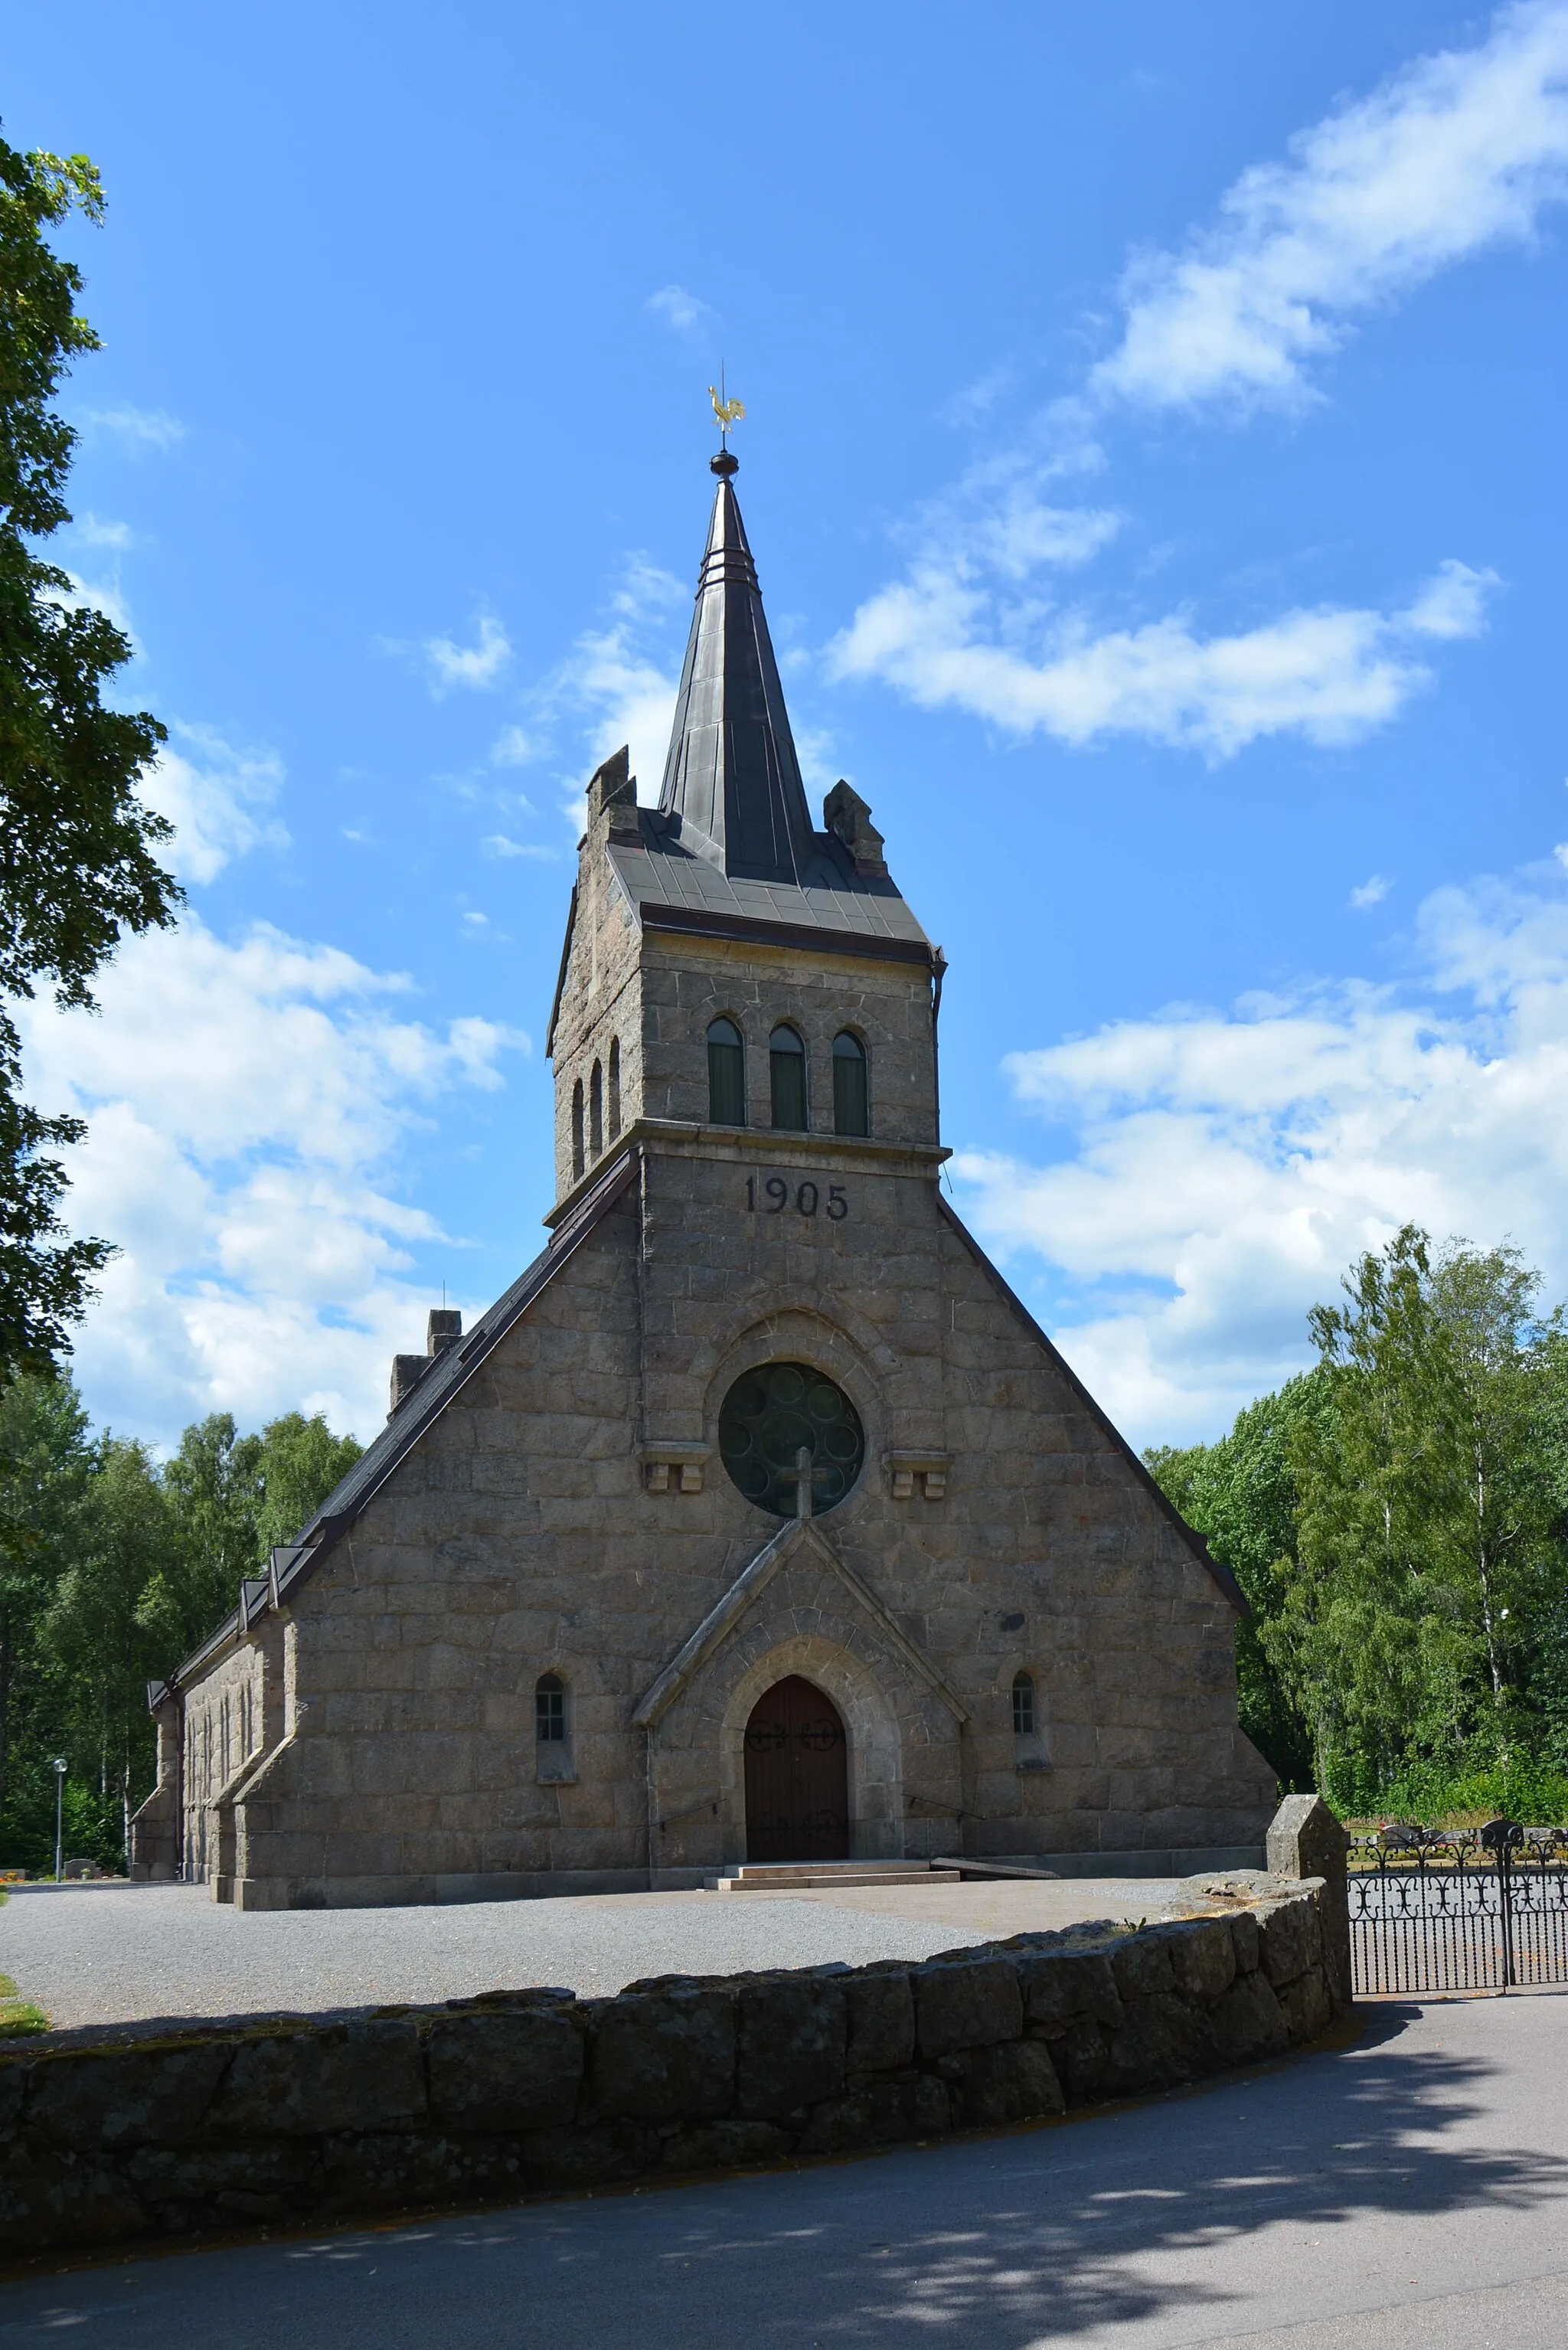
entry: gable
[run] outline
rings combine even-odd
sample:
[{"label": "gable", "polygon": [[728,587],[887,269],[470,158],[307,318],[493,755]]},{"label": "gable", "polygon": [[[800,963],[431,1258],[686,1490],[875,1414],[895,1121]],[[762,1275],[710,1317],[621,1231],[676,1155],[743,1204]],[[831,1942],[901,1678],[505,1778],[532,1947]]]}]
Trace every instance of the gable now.
[{"label": "gable", "polygon": [[969,1721],[969,1712],[947,1679],[907,1636],[877,1594],[843,1559],[814,1519],[791,1519],[763,1545],[639,1700],[631,1716],[635,1728],[653,1728],[744,1621],[783,1566],[806,1550],[838,1580],[853,1605],[900,1659],[913,1679],[935,1694],[961,1723]]},{"label": "gable", "polygon": [[1231,1571],[1210,1555],[1204,1537],[1187,1523],[1131,1446],[1067,1362],[940,1191],[936,1199],[940,1213],[981,1273],[1038,1346],[1056,1375],[1138,1486],[1177,1534],[1239,1615],[1250,1615],[1250,1606]]}]

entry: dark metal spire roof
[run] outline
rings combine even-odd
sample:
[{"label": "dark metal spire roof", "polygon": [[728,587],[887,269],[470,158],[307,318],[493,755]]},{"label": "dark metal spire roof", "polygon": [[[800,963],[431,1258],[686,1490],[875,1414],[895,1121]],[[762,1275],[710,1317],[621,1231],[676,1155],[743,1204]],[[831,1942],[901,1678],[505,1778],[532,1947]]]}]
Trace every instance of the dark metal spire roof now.
[{"label": "dark metal spire roof", "polygon": [[799,884],[816,850],[813,829],[749,545],[731,481],[738,463],[726,450],[710,462],[720,479],[701,569],[659,802],[672,838],[731,875]]}]

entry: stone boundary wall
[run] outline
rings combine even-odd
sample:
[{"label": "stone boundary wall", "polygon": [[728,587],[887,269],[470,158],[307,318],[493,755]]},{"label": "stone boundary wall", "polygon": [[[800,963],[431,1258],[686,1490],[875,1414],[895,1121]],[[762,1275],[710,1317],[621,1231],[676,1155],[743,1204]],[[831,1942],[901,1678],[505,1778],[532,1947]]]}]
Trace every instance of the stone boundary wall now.
[{"label": "stone boundary wall", "polygon": [[0,2253],[12,2256],[266,2224],[314,2226],[330,2219],[819,2157],[1061,2115],[1064,2110],[1168,2088],[1313,2041],[1338,2012],[1332,1908],[1323,1881],[1256,1877],[1193,1880],[1179,1917],[1135,1929],[1107,1922],[953,1951],[931,1959],[715,1978],[665,1977],[589,2001],[562,1991],[499,1991],[441,2005],[78,2033],[0,2056]]}]

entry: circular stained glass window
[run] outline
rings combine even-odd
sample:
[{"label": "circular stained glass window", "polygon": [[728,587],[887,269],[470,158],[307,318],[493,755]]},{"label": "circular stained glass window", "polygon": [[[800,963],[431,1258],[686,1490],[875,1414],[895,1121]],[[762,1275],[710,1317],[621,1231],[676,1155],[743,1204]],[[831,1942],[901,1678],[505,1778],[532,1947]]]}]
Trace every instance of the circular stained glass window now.
[{"label": "circular stained glass window", "polygon": [[806,1364],[782,1362],[762,1366],[738,1379],[724,1400],[720,1418],[720,1451],[728,1473],[742,1495],[782,1518],[797,1515],[797,1456],[803,1446],[811,1455],[812,1511],[825,1513],[845,1497],[858,1479],[865,1454],[865,1433],[853,1404],[836,1385]]}]

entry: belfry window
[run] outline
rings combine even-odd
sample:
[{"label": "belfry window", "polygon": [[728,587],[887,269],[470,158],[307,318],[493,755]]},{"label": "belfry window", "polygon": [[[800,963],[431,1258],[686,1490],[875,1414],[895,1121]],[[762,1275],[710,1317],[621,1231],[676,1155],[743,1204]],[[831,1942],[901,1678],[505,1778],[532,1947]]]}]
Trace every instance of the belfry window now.
[{"label": "belfry window", "polygon": [[536,1682],[535,1701],[536,1738],[540,1745],[563,1743],[566,1739],[566,1691],[562,1680],[555,1673],[545,1673]]},{"label": "belfry window", "polygon": [[728,1017],[719,1017],[710,1024],[707,1034],[710,1122],[720,1125],[744,1126],[746,1120],[743,1045],[740,1031]]},{"label": "belfry window", "polygon": [[832,1048],[835,1130],[838,1135],[865,1137],[868,1135],[868,1109],[867,1058],[864,1045],[853,1033],[844,1030],[836,1036]]},{"label": "belfry window", "polygon": [[608,1086],[608,1138],[612,1142],[618,1137],[621,1127],[620,1077],[620,1054],[618,1038],[613,1038],[609,1049],[607,1075]]},{"label": "belfry window", "polygon": [[597,1059],[592,1066],[589,1090],[589,1155],[596,1159],[602,1152],[604,1146],[604,1091],[602,1066]]},{"label": "belfry window", "polygon": [[584,1089],[579,1077],[574,1084],[572,1097],[571,1120],[571,1140],[572,1171],[574,1180],[580,1179],[585,1171],[584,1112]]},{"label": "belfry window", "polygon": [[1022,1671],[1014,1676],[1012,1691],[1013,1733],[1018,1737],[1033,1737],[1036,1729],[1035,1691],[1033,1677],[1027,1671]]},{"label": "belfry window", "polygon": [[794,1028],[783,1024],[772,1032],[770,1042],[770,1064],[772,1125],[776,1129],[803,1132],[807,1129],[806,1068],[804,1043]]}]

